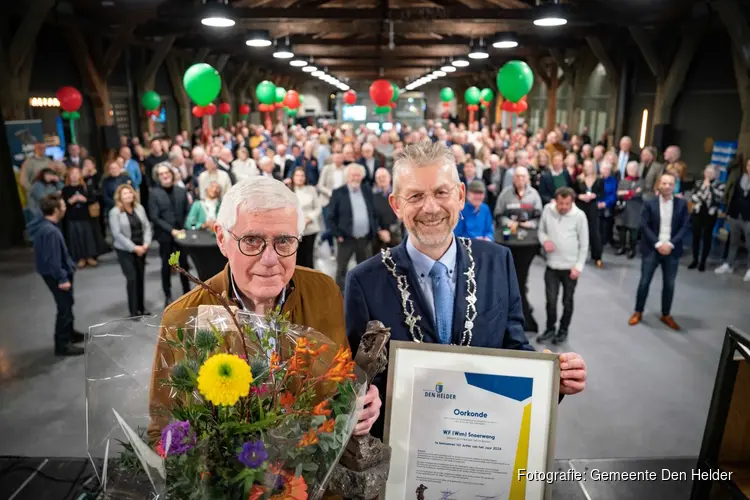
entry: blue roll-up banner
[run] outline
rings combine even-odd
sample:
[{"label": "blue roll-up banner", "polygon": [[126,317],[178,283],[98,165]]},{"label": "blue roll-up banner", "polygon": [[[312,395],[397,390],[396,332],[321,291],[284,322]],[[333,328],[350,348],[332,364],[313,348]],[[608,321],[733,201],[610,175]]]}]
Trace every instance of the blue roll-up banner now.
[{"label": "blue roll-up banner", "polygon": [[19,169],[26,158],[33,155],[35,142],[44,141],[43,129],[41,120],[19,120],[17,121],[6,121],[5,124],[7,137],[11,155],[12,164],[15,169]]},{"label": "blue roll-up banner", "polygon": [[711,158],[711,163],[719,168],[719,181],[723,183],[726,182],[728,175],[727,168],[732,161],[733,161],[737,151],[738,143],[737,141],[716,141],[715,140]]}]

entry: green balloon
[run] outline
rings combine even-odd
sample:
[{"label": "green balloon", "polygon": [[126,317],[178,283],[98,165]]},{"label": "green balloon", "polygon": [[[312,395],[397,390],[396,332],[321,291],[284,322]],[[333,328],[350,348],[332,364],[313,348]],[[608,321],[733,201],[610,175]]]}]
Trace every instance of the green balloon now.
[{"label": "green balloon", "polygon": [[482,100],[486,102],[491,102],[494,98],[494,92],[489,88],[485,88],[481,90],[480,96],[481,100]]},{"label": "green balloon", "polygon": [[502,66],[497,75],[496,82],[499,90],[508,101],[515,103],[521,100],[531,90],[534,80],[533,72],[526,62],[514,60],[508,62]]},{"label": "green balloon", "polygon": [[221,78],[217,70],[210,65],[205,63],[197,63],[188,68],[183,78],[183,84],[187,94],[198,106],[205,106],[212,102],[219,95],[221,88]]},{"label": "green balloon", "polygon": [[391,102],[396,102],[399,96],[400,90],[398,86],[395,83],[391,82],[391,85],[393,89],[393,96],[391,100]]},{"label": "green balloon", "polygon": [[158,93],[152,91],[148,91],[143,94],[142,99],[142,105],[145,110],[150,111],[154,111],[159,109],[161,103],[161,99]]},{"label": "green balloon", "polygon": [[64,119],[70,119],[71,117],[71,112],[65,111],[64,110],[61,114],[61,117]]},{"label": "green balloon", "polygon": [[392,108],[389,106],[378,106],[376,107],[375,108],[375,113],[379,115],[387,114],[390,113],[390,112]]},{"label": "green balloon", "polygon": [[299,100],[300,104],[304,103],[304,95],[302,94],[298,94],[299,96]]},{"label": "green balloon", "polygon": [[453,100],[455,95],[453,89],[449,87],[446,87],[441,90],[440,95],[441,101],[446,102]]},{"label": "green balloon", "polygon": [[479,104],[480,98],[480,90],[476,87],[473,86],[468,88],[465,92],[464,98],[466,103],[470,105],[475,105]]},{"label": "green balloon", "polygon": [[80,119],[80,113],[77,111],[75,111],[70,113],[70,118],[71,120],[75,120]]},{"label": "green balloon", "polygon": [[289,116],[292,117],[296,117],[299,110],[295,109],[286,108],[286,110]]},{"label": "green balloon", "polygon": [[275,102],[278,103],[282,103],[284,99],[286,94],[286,90],[284,88],[280,87],[276,87],[275,90]]},{"label": "green balloon", "polygon": [[268,105],[275,103],[276,95],[276,88],[274,84],[268,80],[264,80],[256,86],[256,96],[260,103]]}]

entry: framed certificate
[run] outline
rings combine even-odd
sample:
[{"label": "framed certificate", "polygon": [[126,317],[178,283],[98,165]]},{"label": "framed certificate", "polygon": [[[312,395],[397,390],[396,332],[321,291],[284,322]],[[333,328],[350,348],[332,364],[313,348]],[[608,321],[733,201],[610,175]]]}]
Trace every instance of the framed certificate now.
[{"label": "framed certificate", "polygon": [[553,471],[555,429],[558,399],[560,366],[557,354],[510,350],[392,341],[390,345],[385,428],[385,442],[393,448],[385,499],[455,500],[538,500],[551,498],[551,487],[543,480],[531,480],[526,477],[537,478],[544,473]]}]

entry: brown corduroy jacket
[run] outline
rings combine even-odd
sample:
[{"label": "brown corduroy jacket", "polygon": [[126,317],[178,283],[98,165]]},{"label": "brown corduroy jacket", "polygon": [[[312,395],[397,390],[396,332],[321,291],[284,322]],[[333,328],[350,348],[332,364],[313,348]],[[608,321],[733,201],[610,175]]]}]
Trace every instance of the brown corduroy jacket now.
[{"label": "brown corduroy jacket", "polygon": [[[290,323],[309,327],[318,331],[339,345],[348,347],[344,316],[342,295],[339,288],[331,277],[321,272],[303,267],[297,267],[292,277],[293,289],[287,294],[281,313],[288,313]],[[177,360],[175,354],[165,341],[167,334],[175,329],[162,328],[156,350],[152,373],[149,403],[151,420],[148,431],[149,438],[154,442],[158,441],[162,429],[168,422],[164,409],[169,407],[170,388],[163,385],[160,381],[169,377],[169,369]],[[203,288],[197,287],[170,305],[164,312],[169,321],[179,323],[181,319],[188,320],[188,316],[200,305],[220,305],[219,301]],[[230,297],[228,274],[230,271],[228,265],[223,271],[205,282],[216,292]],[[185,310],[185,318],[180,318],[179,310]]]}]

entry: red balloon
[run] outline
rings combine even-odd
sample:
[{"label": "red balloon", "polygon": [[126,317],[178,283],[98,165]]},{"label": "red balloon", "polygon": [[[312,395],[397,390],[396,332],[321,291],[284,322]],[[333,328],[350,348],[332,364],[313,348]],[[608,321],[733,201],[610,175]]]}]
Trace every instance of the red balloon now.
[{"label": "red balloon", "polygon": [[391,108],[394,109],[395,109],[397,105],[396,102],[391,102],[390,105]]},{"label": "red balloon", "polygon": [[519,101],[516,105],[519,114],[520,113],[526,111],[528,108],[528,103],[524,97],[523,99]]},{"label": "red balloon", "polygon": [[345,104],[350,105],[355,105],[357,96],[355,91],[350,89],[345,92],[343,97]]},{"label": "red balloon", "polygon": [[384,79],[378,79],[372,83],[369,89],[369,93],[371,98],[376,105],[376,106],[381,107],[388,106],[393,98],[393,87],[389,81]]},{"label": "red balloon", "polygon": [[197,118],[201,118],[204,116],[205,112],[204,108],[199,106],[194,106],[192,109],[192,114]]},{"label": "red balloon", "polygon": [[74,87],[67,86],[61,88],[57,91],[56,96],[60,103],[62,110],[69,112],[74,112],[79,110],[82,104],[82,94]]},{"label": "red balloon", "polygon": [[217,108],[215,104],[213,103],[209,103],[204,109],[206,114],[210,116],[212,116],[216,114]]},{"label": "red balloon", "polygon": [[502,105],[501,108],[502,110],[513,113],[517,113],[521,112],[520,109],[520,100],[518,103],[514,103],[507,100],[505,100]]},{"label": "red balloon", "polygon": [[282,103],[282,106],[286,106],[290,109],[295,109],[299,108],[300,104],[300,97],[297,91],[293,90],[287,90],[286,94]]},{"label": "red balloon", "polygon": [[248,115],[250,112],[250,106],[247,104],[243,104],[239,106],[239,111],[241,115]]},{"label": "red balloon", "polygon": [[231,108],[230,104],[226,102],[222,102],[219,106],[219,112],[222,114],[228,114],[231,112]]}]

